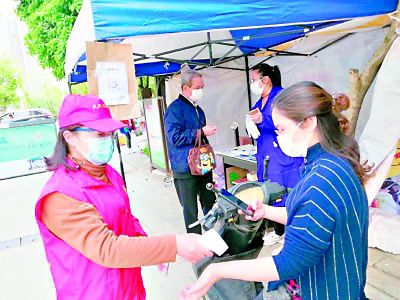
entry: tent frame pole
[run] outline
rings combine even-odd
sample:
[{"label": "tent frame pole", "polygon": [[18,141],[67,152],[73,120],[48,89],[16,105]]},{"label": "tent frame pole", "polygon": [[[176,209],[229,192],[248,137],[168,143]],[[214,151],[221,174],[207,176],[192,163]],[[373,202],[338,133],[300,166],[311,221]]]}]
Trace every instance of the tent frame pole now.
[{"label": "tent frame pole", "polygon": [[246,77],[247,89],[248,101],[249,111],[251,110],[252,106],[251,98],[250,81],[250,76],[249,71],[250,73],[248,57],[247,55],[244,57],[245,61],[245,65]]},{"label": "tent frame pole", "polygon": [[179,48],[172,50],[167,51],[158,53],[150,56],[144,54],[138,53],[133,53],[133,55],[138,56],[142,57],[134,60],[137,62],[138,61],[145,60],[151,58],[157,58],[163,55],[166,55],[182,51],[203,46],[207,46],[207,42],[202,42],[204,43],[200,43],[184,47]]},{"label": "tent frame pole", "polygon": [[345,35],[341,37],[340,37],[337,39],[336,39],[322,47],[309,54],[308,55],[308,56],[312,56],[327,48],[336,43],[340,41],[345,39],[350,36],[354,34],[352,33],[350,33]]},{"label": "tent frame pole", "polygon": [[71,74],[68,75],[68,80],[67,81],[69,94],[72,94],[72,89],[71,78]]},{"label": "tent frame pole", "polygon": [[[135,62],[154,58],[167,61],[181,63],[188,63],[188,61],[174,59],[163,57],[165,55],[174,53],[198,47],[203,46],[209,47],[210,62],[208,66],[218,65],[220,63],[231,53],[238,48],[244,43],[249,40],[259,39],[269,37],[280,35],[286,35],[298,33],[304,33],[304,29],[299,29],[295,30],[266,34],[257,36],[253,34],[247,37],[242,37],[240,42],[237,44],[230,44],[225,42],[229,42],[239,40],[234,38],[228,39],[215,40],[211,40],[210,32],[207,32],[207,42],[199,43],[192,45],[158,53],[153,55],[147,55],[139,53],[132,53],[136,56],[141,56],[133,60]],[[212,44],[217,44],[232,47],[229,51],[215,62],[213,62]],[[305,54],[274,50],[269,48],[265,51],[270,51],[278,53],[285,53],[293,55],[306,56]],[[256,51],[261,49],[254,47],[242,46],[245,48],[252,49]],[[197,62],[193,62],[193,64],[202,65],[208,65],[206,64]],[[203,47],[194,57],[197,57],[204,49]]]},{"label": "tent frame pole", "polygon": [[[133,59],[135,63],[144,60],[155,59],[166,62],[173,62],[181,64],[185,63],[194,66],[201,67],[198,69],[203,69],[207,67],[212,67],[222,69],[241,71],[248,71],[245,69],[218,66],[220,65],[242,57],[247,57],[261,50],[273,52],[274,54],[269,56],[264,60],[259,63],[263,63],[275,56],[299,56],[308,57],[314,55],[335,43],[351,35],[351,33],[339,38],[311,53],[297,53],[295,52],[271,49],[272,46],[266,49],[242,45],[244,43],[249,40],[259,39],[269,37],[280,35],[288,35],[298,33],[306,33],[305,28],[311,30],[317,28],[298,25],[301,29],[273,33],[261,35],[258,36],[255,34],[238,38],[211,40],[211,36],[210,32],[207,32],[207,42],[200,43],[171,50],[158,53],[154,55],[147,55],[140,53],[132,53],[133,55],[139,57]],[[201,49],[189,60],[183,60],[164,57],[162,56],[165,55],[174,53],[194,48],[201,47]],[[225,55],[214,61],[212,49],[212,44],[232,47]],[[209,51],[210,63],[205,63],[193,61],[200,53],[204,51],[208,47]],[[254,51],[241,55],[228,57],[231,52],[240,47]],[[241,40],[236,44],[229,43],[229,42]],[[69,80],[68,84],[71,85],[75,84]]]},{"label": "tent frame pole", "polygon": [[[354,34],[352,33],[350,33],[338,38],[311,53],[305,54],[298,54],[292,53],[296,56],[302,56],[309,57],[314,55],[340,41],[345,39],[350,36]],[[259,64],[263,63],[273,58],[274,56],[291,56],[291,54],[287,54],[285,55],[285,53],[291,53],[287,51],[276,51],[274,52],[277,52],[276,55],[271,55],[269,56],[265,59],[258,63]],[[267,49],[267,51],[274,51],[274,50],[271,49]]]},{"label": "tent frame pole", "polygon": [[[226,43],[238,40],[240,40],[236,38],[215,40],[211,40],[211,36],[210,32],[207,32],[207,42],[199,43],[188,46],[183,47],[172,50],[162,52],[152,55],[147,55],[140,53],[132,52],[133,56],[137,56],[140,58],[135,58],[133,59],[135,63],[141,61],[151,59],[155,59],[162,60],[166,62],[174,62],[182,64],[185,63],[198,66],[214,67],[220,64],[226,63],[226,62],[231,60],[231,56],[228,60],[225,60],[229,55],[231,53],[238,48],[241,47],[249,49],[254,50],[253,53],[262,50],[262,49],[256,47],[244,46],[240,46],[244,43],[249,40],[259,39],[262,38],[285,34],[287,35],[297,33],[304,33],[304,28],[301,29],[267,34],[256,36],[255,34],[240,38],[241,41],[237,44]],[[165,55],[174,53],[198,47],[202,47],[189,61],[188,61],[163,57]],[[227,53],[220,58],[214,62],[212,47],[213,44],[225,46],[232,47]],[[210,63],[193,62],[192,60],[198,56],[207,46],[209,50]],[[286,51],[280,51],[268,48],[265,51],[269,51],[288,55],[309,56],[305,54],[297,53]],[[245,55],[233,57],[233,59],[239,58],[244,56]],[[252,54],[248,53],[244,55]],[[69,81],[69,83],[74,84]]]},{"label": "tent frame pole", "polygon": [[[286,54],[294,56],[308,56],[310,55],[302,53],[286,51],[282,50],[277,50],[269,48],[265,48],[264,52],[265,51],[268,51],[281,54]],[[257,51],[261,50],[260,48],[245,46],[241,46],[242,48],[246,48],[251,49]],[[230,46],[234,47],[235,45],[236,44],[222,43],[215,43],[221,45]]]},{"label": "tent frame pole", "polygon": [[229,67],[215,66],[211,66],[211,68],[217,69],[221,69],[228,70],[237,71],[244,72],[245,70],[246,69],[235,68]]},{"label": "tent frame pole", "polygon": [[190,61],[192,61],[202,52],[206,49],[208,45],[204,45],[197,53],[190,58]]},{"label": "tent frame pole", "polygon": [[209,57],[210,61],[209,65],[211,66],[213,63],[213,58],[212,45],[211,36],[210,32],[207,32],[207,43],[209,51]]},{"label": "tent frame pole", "polygon": [[162,57],[158,55],[150,56],[152,57],[143,54],[137,53],[131,53],[135,56],[141,56],[141,58],[132,60],[135,62],[136,62],[148,59],[157,59],[170,62],[174,62],[182,64],[185,63],[195,65],[210,66],[206,63],[198,62],[187,61],[183,60],[175,59],[170,58]]},{"label": "tent frame pole", "polygon": [[215,64],[211,66],[203,66],[197,69],[200,70],[201,70],[208,67],[220,69],[232,70],[239,71],[246,71],[245,69],[229,67],[220,66],[220,65],[243,57],[247,55],[245,54],[238,56],[230,57],[223,61],[218,64]]},{"label": "tent frame pole", "polygon": [[[231,47],[235,47],[237,45],[235,44],[224,42],[213,42],[213,44],[225,46]],[[257,47],[247,46],[242,46],[240,47],[245,48],[255,51],[259,51],[261,49]]]},{"label": "tent frame pole", "polygon": [[288,31],[278,32],[260,35],[252,35],[246,36],[239,38],[222,39],[218,40],[214,40],[213,43],[230,42],[240,40],[244,42],[249,41],[247,40],[261,39],[263,38],[276,36],[283,35],[287,35],[299,33],[304,33],[304,28],[302,29],[292,30]]},{"label": "tent frame pole", "polygon": [[[242,38],[242,40],[236,44],[224,55],[215,62],[216,65],[220,63],[222,61],[231,53],[235,50],[239,48],[241,45],[247,41],[247,39]],[[252,36],[249,36],[249,38],[250,40]],[[261,29],[257,29],[258,32]],[[253,36],[254,38],[254,35]]]},{"label": "tent frame pole", "polygon": [[172,50],[161,52],[154,55],[167,55],[173,53],[190,49],[202,46],[207,45],[207,42],[201,42],[203,43],[199,43],[183,47]]},{"label": "tent frame pole", "polygon": [[120,165],[121,176],[122,176],[125,186],[126,189],[127,187],[126,178],[124,169],[124,165],[122,156],[120,144],[118,134],[117,134],[115,138],[115,142],[116,144],[119,157]]}]

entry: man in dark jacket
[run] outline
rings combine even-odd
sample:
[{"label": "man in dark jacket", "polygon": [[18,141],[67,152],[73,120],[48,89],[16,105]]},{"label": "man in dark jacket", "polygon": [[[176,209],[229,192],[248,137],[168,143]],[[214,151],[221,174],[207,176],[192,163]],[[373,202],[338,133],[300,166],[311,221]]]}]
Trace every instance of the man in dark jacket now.
[{"label": "man in dark jacket", "polygon": [[215,195],[205,188],[206,184],[212,181],[212,171],[202,176],[195,176],[191,175],[188,163],[188,155],[190,150],[194,147],[196,138],[197,130],[201,129],[205,136],[210,136],[216,133],[216,126],[206,125],[206,120],[204,112],[197,104],[202,95],[202,91],[204,84],[201,75],[197,72],[188,68],[183,68],[182,72],[181,82],[182,92],[177,99],[173,101],[167,109],[164,118],[165,127],[168,151],[174,179],[174,183],[181,206],[182,205],[186,229],[188,233],[197,233],[201,234],[201,227],[198,225],[193,228],[187,227],[198,220],[198,213],[197,198],[199,195],[199,199],[204,215],[210,210],[215,202]]}]

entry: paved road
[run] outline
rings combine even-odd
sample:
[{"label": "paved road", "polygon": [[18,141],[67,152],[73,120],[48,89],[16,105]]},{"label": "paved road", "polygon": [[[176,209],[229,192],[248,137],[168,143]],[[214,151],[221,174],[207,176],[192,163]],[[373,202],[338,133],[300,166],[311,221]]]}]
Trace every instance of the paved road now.
[{"label": "paved road", "polygon": [[[140,220],[149,234],[179,233],[184,231],[181,209],[173,186],[163,184],[164,176],[150,173],[149,159],[142,154],[134,154],[124,153],[124,158],[127,176],[128,191],[133,212]],[[0,251],[0,300],[50,300],[55,299],[55,292],[41,242],[31,243],[27,240],[23,246]],[[37,233],[37,229],[34,217],[34,205],[42,186],[50,175],[47,173],[0,181],[0,243],[3,241]],[[369,249],[369,260],[367,294],[371,299],[383,300],[388,299],[400,299],[398,295],[398,288],[400,284],[400,256],[391,255],[375,249]],[[165,277],[157,271],[155,267],[149,267],[143,268],[143,276],[149,300],[172,300],[177,299],[178,291],[184,286],[194,281],[194,277],[190,264],[180,260],[170,266],[169,275]],[[274,248],[265,247],[260,255],[269,255]],[[111,164],[118,168],[118,160],[115,155]]]}]

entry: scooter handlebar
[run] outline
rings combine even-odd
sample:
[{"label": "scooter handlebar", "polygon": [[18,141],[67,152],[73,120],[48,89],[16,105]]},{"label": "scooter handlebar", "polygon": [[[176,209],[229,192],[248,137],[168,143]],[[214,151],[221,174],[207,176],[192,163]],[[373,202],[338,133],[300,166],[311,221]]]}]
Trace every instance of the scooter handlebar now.
[{"label": "scooter handlebar", "polygon": [[220,191],[214,187],[215,186],[211,183],[207,183],[206,185],[206,189],[213,192],[218,196],[220,195]]}]

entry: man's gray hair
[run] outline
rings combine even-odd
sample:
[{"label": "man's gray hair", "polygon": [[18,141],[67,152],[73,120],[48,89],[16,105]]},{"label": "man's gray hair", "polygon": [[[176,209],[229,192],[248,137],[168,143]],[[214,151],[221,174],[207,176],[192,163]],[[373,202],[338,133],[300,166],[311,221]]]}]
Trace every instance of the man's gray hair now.
[{"label": "man's gray hair", "polygon": [[186,85],[190,87],[192,83],[192,79],[195,77],[202,77],[202,75],[198,72],[196,70],[190,69],[190,67],[186,64],[185,63],[182,67],[181,72],[181,87],[183,88],[184,85]]}]

